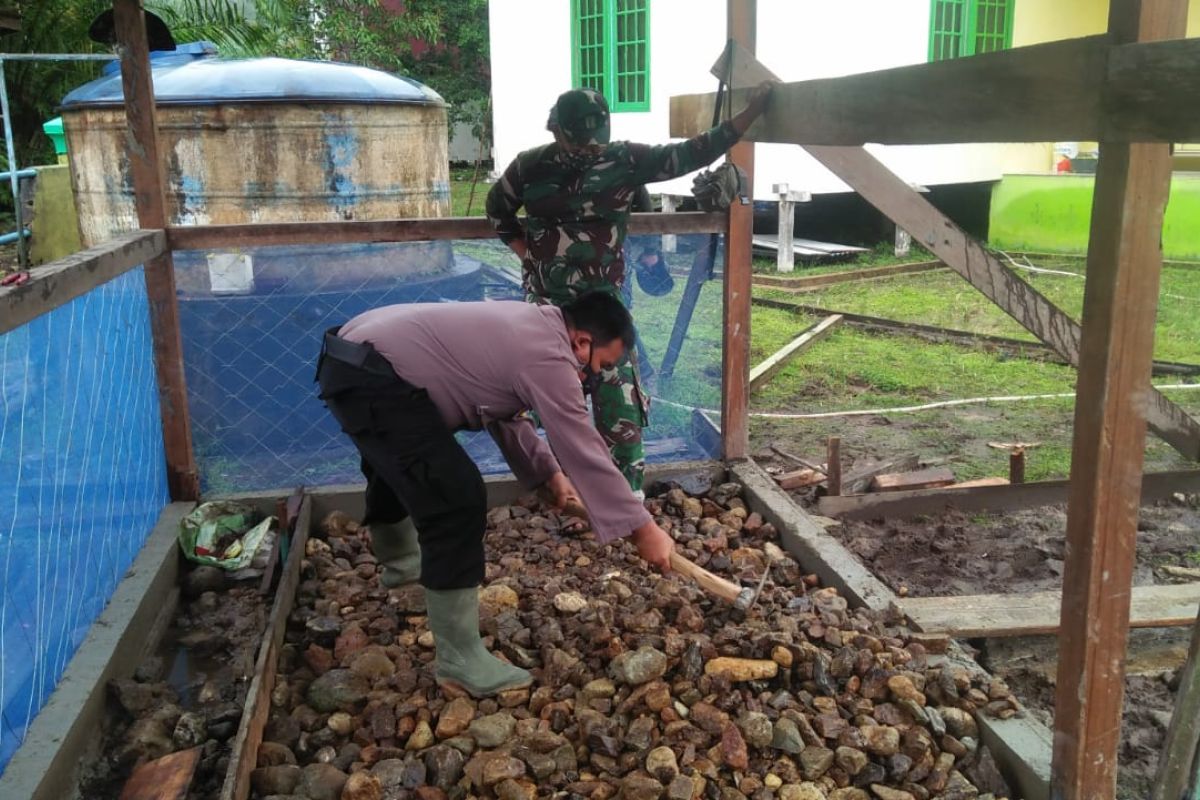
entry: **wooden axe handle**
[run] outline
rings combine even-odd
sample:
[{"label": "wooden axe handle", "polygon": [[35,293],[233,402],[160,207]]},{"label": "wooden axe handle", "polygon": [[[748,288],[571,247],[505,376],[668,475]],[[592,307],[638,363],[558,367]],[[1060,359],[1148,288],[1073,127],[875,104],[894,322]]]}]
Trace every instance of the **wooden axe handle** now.
[{"label": "wooden axe handle", "polygon": [[707,592],[730,602],[736,602],[743,591],[741,587],[714,574],[692,562],[676,552],[672,551],[670,558],[671,568],[691,579]]}]

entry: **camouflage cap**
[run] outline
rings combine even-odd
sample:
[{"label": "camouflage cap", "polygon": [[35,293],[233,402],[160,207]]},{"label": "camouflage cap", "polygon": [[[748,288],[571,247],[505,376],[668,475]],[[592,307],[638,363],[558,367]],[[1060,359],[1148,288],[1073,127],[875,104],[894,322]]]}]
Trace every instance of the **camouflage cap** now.
[{"label": "camouflage cap", "polygon": [[561,132],[566,140],[572,144],[580,146],[598,144],[607,144],[610,139],[609,108],[606,100],[603,95],[590,89],[574,89],[560,95],[551,110],[547,124],[548,130]]}]

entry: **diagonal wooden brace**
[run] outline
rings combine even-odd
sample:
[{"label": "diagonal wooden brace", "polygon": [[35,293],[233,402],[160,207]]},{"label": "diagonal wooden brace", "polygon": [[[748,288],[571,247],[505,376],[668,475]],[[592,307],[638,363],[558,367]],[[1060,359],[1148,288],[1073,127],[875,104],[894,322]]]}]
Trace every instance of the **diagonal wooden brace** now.
[{"label": "diagonal wooden brace", "polygon": [[[993,255],[863,147],[802,145],[813,157],[939,258],[1071,365],[1079,367],[1081,326]],[[1200,460],[1200,424],[1154,388],[1148,393],[1146,414],[1148,426],[1161,438],[1189,459]],[[749,53],[735,48],[732,86],[740,89],[777,77]],[[677,134],[677,103],[672,102],[672,134]],[[723,58],[714,65],[714,73],[725,68]]]}]

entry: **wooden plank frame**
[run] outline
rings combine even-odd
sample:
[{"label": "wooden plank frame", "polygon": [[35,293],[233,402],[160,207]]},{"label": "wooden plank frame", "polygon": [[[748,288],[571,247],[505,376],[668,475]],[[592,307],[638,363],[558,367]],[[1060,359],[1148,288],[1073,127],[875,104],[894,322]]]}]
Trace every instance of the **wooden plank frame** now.
[{"label": "wooden plank frame", "polygon": [[[306,244],[373,243],[464,239],[496,239],[495,231],[485,217],[450,217],[437,219],[403,219],[318,222],[166,226],[168,241],[172,250],[211,250]],[[726,215],[718,213],[696,212],[671,213],[637,213],[630,216],[629,233],[635,235],[651,235],[725,232]]]},{"label": "wooden plank frame", "polygon": [[812,325],[750,371],[748,391],[752,393],[770,380],[786,366],[788,362],[802,350],[827,335],[843,319],[839,314],[833,314]]},{"label": "wooden plank frame", "polygon": [[[169,491],[173,500],[195,500],[199,495],[199,477],[193,449],[184,370],[172,252],[168,251],[148,261],[144,271],[148,298]],[[159,156],[155,103],[144,14],[141,0],[115,0],[113,7],[127,123],[127,152],[139,225],[146,229],[163,229],[166,225],[165,181]]]},{"label": "wooden plank frame", "polygon": [[107,242],[30,270],[30,280],[19,286],[0,287],[0,334],[6,333],[83,295],[95,288],[166,252],[167,241],[163,230],[129,232]]}]

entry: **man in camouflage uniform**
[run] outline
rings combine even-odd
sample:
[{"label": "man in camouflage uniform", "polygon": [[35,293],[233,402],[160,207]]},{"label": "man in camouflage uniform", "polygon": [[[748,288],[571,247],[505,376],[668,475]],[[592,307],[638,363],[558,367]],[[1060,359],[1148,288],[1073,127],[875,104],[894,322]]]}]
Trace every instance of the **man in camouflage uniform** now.
[{"label": "man in camouflage uniform", "polygon": [[[771,88],[765,84],[753,93],[747,107],[735,117],[688,141],[656,146],[627,142],[610,142],[609,111],[605,98],[594,90],[578,89],[561,94],[551,111],[547,126],[556,141],[518,154],[489,193],[485,210],[500,238],[522,258],[524,291],[529,302],[563,305],[587,291],[600,290],[619,296],[625,279],[623,251],[631,205],[639,188],[647,183],[668,180],[706,166],[728,150],[763,111]],[[634,363],[627,359],[603,373],[592,390],[593,418],[616,463],[634,491],[642,491],[644,464],[642,429],[646,423],[647,405],[638,383]],[[528,215],[523,225],[515,214],[524,205]]]}]

